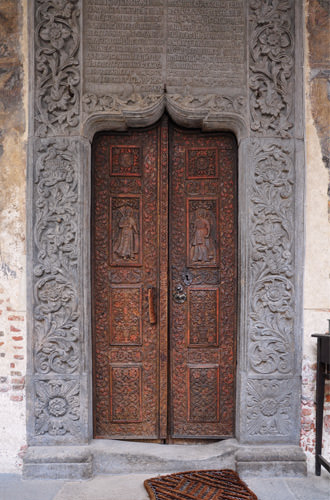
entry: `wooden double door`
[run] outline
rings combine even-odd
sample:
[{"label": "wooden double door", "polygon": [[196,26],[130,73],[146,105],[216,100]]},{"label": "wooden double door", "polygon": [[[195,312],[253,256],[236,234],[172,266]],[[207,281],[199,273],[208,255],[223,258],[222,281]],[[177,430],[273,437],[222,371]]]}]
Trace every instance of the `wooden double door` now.
[{"label": "wooden double door", "polygon": [[237,279],[236,167],[237,148],[234,136],[224,133],[207,133],[181,129],[164,118],[158,125],[147,129],[134,129],[126,133],[98,134],[93,143],[93,200],[92,223],[94,400],[94,437],[99,438],[135,439],[220,438],[234,436],[235,398]]}]

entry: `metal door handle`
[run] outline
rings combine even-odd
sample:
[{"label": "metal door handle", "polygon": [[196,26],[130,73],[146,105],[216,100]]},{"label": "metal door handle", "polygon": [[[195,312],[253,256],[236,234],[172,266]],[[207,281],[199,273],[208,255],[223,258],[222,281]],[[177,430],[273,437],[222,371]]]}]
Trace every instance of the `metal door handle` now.
[{"label": "metal door handle", "polygon": [[155,324],[157,323],[157,319],[155,303],[155,296],[156,296],[154,287],[149,287],[148,290],[148,296],[149,314],[149,318],[150,324]]},{"label": "metal door handle", "polygon": [[182,285],[180,285],[180,284],[176,286],[174,291],[173,294],[173,298],[176,303],[181,304],[185,302],[187,297]]}]

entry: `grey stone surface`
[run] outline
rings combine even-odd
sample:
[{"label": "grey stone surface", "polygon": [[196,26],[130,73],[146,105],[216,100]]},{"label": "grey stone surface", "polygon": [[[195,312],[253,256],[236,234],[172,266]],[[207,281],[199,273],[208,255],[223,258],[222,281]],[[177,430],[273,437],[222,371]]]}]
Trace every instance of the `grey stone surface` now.
[{"label": "grey stone surface", "polygon": [[165,445],[116,441],[93,440],[91,448],[93,453],[94,473],[109,473],[113,474],[126,473],[136,473],[148,471],[157,473],[201,469],[224,468],[235,468],[235,453],[237,449],[237,440],[228,440],[221,442],[204,445]]},{"label": "grey stone surface", "polygon": [[277,478],[270,478],[266,480],[262,480],[246,478],[242,477],[245,481],[253,492],[257,495],[258,500],[296,500],[292,493],[289,489],[286,483],[283,479]]},{"label": "grey stone surface", "polygon": [[242,478],[257,496],[259,500],[329,500],[330,496],[330,475],[319,477],[313,476],[311,475],[305,478],[273,478],[271,477],[267,479],[256,478],[252,478],[248,476],[241,475]]},{"label": "grey stone surface", "polygon": [[63,481],[47,480],[23,480],[21,475],[17,474],[0,474],[0,500],[53,500],[57,492],[60,490],[64,483]]},{"label": "grey stone surface", "polygon": [[[22,480],[20,475],[0,475],[0,500],[149,500],[143,485],[144,480],[159,474],[145,472],[140,474],[120,475],[99,475],[91,480],[83,481]],[[330,475],[324,472],[321,477],[311,476],[300,478],[252,478],[243,474],[241,477],[258,497],[258,500],[329,500],[330,492]]]},{"label": "grey stone surface", "polygon": [[24,457],[23,472],[23,477],[28,478],[44,478],[42,477],[57,479],[89,479],[93,474],[93,458],[92,453],[89,447],[82,447],[70,446],[66,447],[56,446],[46,446],[42,447],[30,447]]},{"label": "grey stone surface", "polygon": [[274,446],[270,447],[261,445],[257,447],[249,446],[241,446],[236,453],[236,469],[239,474],[247,474],[251,476],[261,477],[284,476],[303,476],[307,474],[307,469],[306,458],[302,450],[297,446]]},{"label": "grey stone surface", "polygon": [[264,462],[272,462],[289,460],[292,461],[299,461],[306,462],[306,458],[304,453],[302,449],[298,446],[289,445],[275,446],[270,447],[261,445],[259,446],[240,446],[238,450],[236,455],[236,459],[241,462],[254,462],[260,460]]},{"label": "grey stone surface", "polygon": [[301,481],[297,478],[289,478],[285,481],[294,496],[299,499],[309,498],[315,500],[330,500],[330,475],[323,469],[320,477],[312,475],[308,476],[308,481]]},{"label": "grey stone surface", "polygon": [[145,480],[156,475],[145,473],[141,474],[106,476],[96,476],[93,480],[86,482],[67,483],[58,491],[53,500],[139,500],[148,500],[149,498],[143,484]]},{"label": "grey stone surface", "polygon": [[293,446],[279,446],[271,448],[267,446],[242,446],[234,439],[214,443],[193,445],[166,445],[150,443],[122,441],[118,440],[93,440],[89,445],[81,446],[48,446],[30,447],[25,455],[23,473],[25,478],[43,478],[88,479],[94,474],[133,474],[145,472],[160,473],[189,470],[228,468],[236,470],[241,473],[259,477],[284,476],[302,476],[306,474],[306,462],[305,455],[299,447]]}]

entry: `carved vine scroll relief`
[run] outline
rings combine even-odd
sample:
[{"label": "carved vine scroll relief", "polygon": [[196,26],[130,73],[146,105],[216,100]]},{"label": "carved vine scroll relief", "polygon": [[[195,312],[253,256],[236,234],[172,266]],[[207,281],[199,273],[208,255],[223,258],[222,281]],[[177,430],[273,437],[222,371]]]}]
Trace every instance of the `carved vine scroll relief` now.
[{"label": "carved vine scroll relief", "polygon": [[79,23],[81,6],[81,0],[35,0],[35,127],[37,136],[72,134],[78,130],[79,121],[80,77],[79,51],[80,47],[80,27]]},{"label": "carved vine scroll relief", "polygon": [[288,139],[292,134],[294,119],[293,101],[294,91],[294,2],[290,0],[249,0],[250,37],[249,41],[250,51],[250,102],[251,124],[252,131],[262,136],[279,136]]},{"label": "carved vine scroll relief", "polygon": [[248,368],[249,378],[246,389],[247,403],[245,422],[246,439],[280,440],[289,439],[293,431],[292,423],[295,412],[294,394],[296,357],[295,348],[295,289],[294,274],[295,228],[294,224],[295,202],[295,163],[293,136],[294,130],[295,34],[295,2],[291,0],[249,0],[249,72],[251,129],[257,139],[251,141],[249,161],[251,172],[249,178],[249,235],[248,258],[249,275],[248,310]]},{"label": "carved vine scroll relief", "polygon": [[252,291],[251,295],[249,323],[250,327],[250,337],[249,350],[250,368],[254,373],[271,374],[275,373],[286,374],[292,372],[294,347],[293,329],[294,319],[293,246],[294,229],[293,220],[294,199],[293,195],[294,173],[293,160],[291,148],[278,143],[272,143],[255,147],[253,151],[255,166],[250,202],[252,217],[251,221],[250,254],[252,258],[251,275]]},{"label": "carved vine scroll relief", "polygon": [[[65,139],[50,139],[38,141],[35,152],[36,158],[34,173],[34,306],[34,365],[36,378],[35,427],[35,435],[63,436],[67,434],[74,436],[80,433],[80,385],[79,381],[80,363],[81,324],[78,297],[78,274],[79,264],[78,251],[80,244],[79,228],[78,187],[79,147],[78,142]],[[65,379],[70,376],[70,381]]]},{"label": "carved vine scroll relief", "polygon": [[276,435],[280,437],[289,435],[292,429],[290,415],[292,411],[291,397],[293,389],[293,380],[274,380],[270,377],[290,377],[294,374],[295,358],[294,319],[295,315],[294,260],[294,159],[292,143],[269,140],[261,145],[257,142],[251,147],[254,166],[250,195],[250,212],[252,216],[250,222],[249,254],[251,259],[250,274],[249,321],[249,338],[248,347],[249,371],[251,375],[265,375],[263,379],[250,379],[247,389],[247,430],[250,435],[267,436],[270,440]]}]

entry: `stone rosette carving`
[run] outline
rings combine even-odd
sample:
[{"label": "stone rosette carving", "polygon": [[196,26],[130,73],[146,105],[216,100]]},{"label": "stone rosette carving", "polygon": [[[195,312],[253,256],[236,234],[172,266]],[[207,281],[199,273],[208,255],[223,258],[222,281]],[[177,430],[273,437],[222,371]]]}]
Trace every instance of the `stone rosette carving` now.
[{"label": "stone rosette carving", "polygon": [[292,427],[292,411],[291,407],[293,395],[293,391],[289,380],[258,380],[249,380],[247,387],[247,433],[251,436],[261,436],[265,437],[280,436],[284,437],[290,435]]},{"label": "stone rosette carving", "polygon": [[77,129],[79,122],[79,91],[80,77],[79,58],[80,32],[79,28],[80,4],[79,0],[36,0],[35,25],[35,116],[36,135],[43,137],[49,135],[68,134]]},{"label": "stone rosette carving", "polygon": [[34,183],[35,216],[34,223],[35,256],[34,277],[34,340],[35,371],[40,374],[56,373],[61,374],[77,373],[79,369],[80,331],[78,305],[77,274],[79,241],[78,232],[78,163],[79,159],[78,144],[64,139],[41,140],[37,148],[37,159],[35,164]]},{"label": "stone rosette carving", "polygon": [[251,130],[262,135],[277,135],[285,138],[291,136],[293,125],[293,118],[292,114],[293,106],[294,76],[294,41],[293,24],[294,2],[290,0],[250,0],[249,5],[250,35],[250,76],[249,80],[250,96]]},{"label": "stone rosette carving", "polygon": [[294,233],[293,219],[294,205],[293,189],[294,171],[291,148],[280,144],[269,143],[261,145],[254,144],[252,159],[255,165],[250,194],[250,214],[251,212],[249,251],[251,260],[250,269],[249,348],[249,369],[260,374],[285,374],[293,371],[294,335],[293,243]]},{"label": "stone rosette carving", "polygon": [[36,396],[35,409],[35,431],[36,435],[42,435],[47,434],[51,436],[63,436],[67,434],[74,436],[78,434],[80,430],[80,414],[79,391],[79,381],[71,380],[66,381],[56,380],[49,380],[47,381],[37,381],[35,385]]}]

